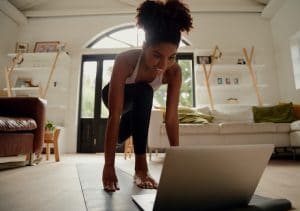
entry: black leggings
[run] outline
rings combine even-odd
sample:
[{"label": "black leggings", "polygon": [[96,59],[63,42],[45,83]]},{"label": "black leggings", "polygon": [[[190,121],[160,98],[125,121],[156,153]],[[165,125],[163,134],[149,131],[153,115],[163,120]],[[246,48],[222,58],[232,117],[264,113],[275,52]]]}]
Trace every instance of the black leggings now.
[{"label": "black leggings", "polygon": [[[119,129],[118,143],[123,143],[128,137],[133,136],[133,141],[135,154],[144,154],[146,153],[148,134],[149,125],[153,98],[153,90],[151,86],[147,83],[137,83],[133,84],[125,84],[123,111],[121,117]],[[102,89],[102,97],[105,105],[108,107],[108,97],[109,83]]]}]

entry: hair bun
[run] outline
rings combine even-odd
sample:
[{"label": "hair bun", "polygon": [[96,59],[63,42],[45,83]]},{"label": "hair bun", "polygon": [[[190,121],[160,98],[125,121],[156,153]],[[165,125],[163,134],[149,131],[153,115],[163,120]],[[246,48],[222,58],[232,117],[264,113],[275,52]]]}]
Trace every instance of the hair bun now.
[{"label": "hair bun", "polygon": [[137,18],[137,24],[146,30],[150,28],[150,29],[155,28],[159,29],[160,28],[171,28],[178,29],[181,31],[185,31],[189,32],[192,27],[192,18],[190,14],[190,11],[186,5],[179,1],[175,0],[168,0],[165,4],[161,1],[148,0],[143,3],[140,6],[137,10],[138,11]]},{"label": "hair bun", "polygon": [[159,23],[162,18],[163,20],[163,15],[164,5],[162,2],[156,1],[150,1],[148,0],[143,3],[140,6],[137,10],[138,11],[137,18],[137,25],[147,30],[150,28],[157,27],[159,27]]},{"label": "hair bun", "polygon": [[166,41],[174,43],[178,46],[181,36],[181,32],[185,31],[189,32],[192,27],[192,18],[190,14],[190,11],[186,5],[178,0],[169,0],[164,3],[163,1],[155,0],[145,0],[137,9],[137,25],[145,30],[146,34],[146,42],[151,44],[157,42],[162,41]]},{"label": "hair bun", "polygon": [[192,18],[190,14],[190,11],[186,5],[179,1],[174,0],[170,0],[165,3],[166,14],[166,19],[169,19],[171,22],[171,24],[177,25],[178,29],[182,32],[185,31],[189,32],[192,27]]}]

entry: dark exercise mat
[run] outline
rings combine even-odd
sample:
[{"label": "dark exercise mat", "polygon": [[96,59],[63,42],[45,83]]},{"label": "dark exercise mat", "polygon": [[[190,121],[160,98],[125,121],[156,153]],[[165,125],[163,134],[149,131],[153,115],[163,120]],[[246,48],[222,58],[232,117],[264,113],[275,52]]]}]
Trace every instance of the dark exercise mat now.
[{"label": "dark exercise mat", "polygon": [[254,195],[250,202],[249,201],[249,206],[253,206],[254,207],[259,208],[259,210],[268,211],[286,211],[291,209],[292,207],[291,203],[289,200],[285,199],[275,199]]},{"label": "dark exercise mat", "polygon": [[[101,179],[102,177],[102,165],[96,163],[90,164],[86,164],[82,163],[76,165],[85,202],[87,210],[92,211],[92,210],[119,211],[134,211],[139,209],[131,199],[131,195],[155,193],[155,190],[148,190],[137,188],[133,182],[133,179],[131,175],[117,168],[116,171],[119,180],[120,190],[114,193],[107,193],[105,190],[104,192]],[[254,195],[249,204],[249,207],[245,208],[237,208],[229,211],[286,211],[291,209],[291,202],[285,199],[273,199],[256,195]]]}]

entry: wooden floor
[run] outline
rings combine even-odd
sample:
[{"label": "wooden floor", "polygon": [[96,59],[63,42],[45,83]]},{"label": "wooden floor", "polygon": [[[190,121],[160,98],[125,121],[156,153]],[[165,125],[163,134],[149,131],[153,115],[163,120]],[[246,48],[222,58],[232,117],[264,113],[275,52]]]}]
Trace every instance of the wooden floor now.
[{"label": "wooden floor", "polygon": [[[23,210],[21,211],[37,210],[41,211],[46,210],[86,210],[85,204],[80,185],[76,168],[76,163],[90,163],[94,162],[103,164],[103,154],[67,154],[61,156],[61,162],[55,162],[53,154],[48,162],[44,160],[37,166],[24,167],[13,169],[0,171],[0,210],[4,211]],[[256,191],[256,194],[269,197],[280,198],[286,198],[292,201],[293,206],[296,210],[300,210],[300,160],[283,159],[281,160],[271,160],[265,171]],[[116,165],[123,170],[131,174],[134,172],[134,158],[125,160],[123,154],[117,155]],[[159,178],[164,156],[160,153],[157,158],[155,155],[149,165],[152,175],[157,179]],[[99,175],[99,182],[101,182],[101,175]]]}]

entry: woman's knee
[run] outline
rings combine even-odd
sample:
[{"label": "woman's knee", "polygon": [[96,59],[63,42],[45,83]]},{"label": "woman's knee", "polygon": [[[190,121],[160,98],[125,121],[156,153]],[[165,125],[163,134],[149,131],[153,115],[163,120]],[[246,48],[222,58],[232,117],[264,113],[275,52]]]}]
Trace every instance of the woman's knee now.
[{"label": "woman's knee", "polygon": [[101,94],[102,92],[102,97],[103,101],[107,108],[108,106],[108,96],[109,88],[109,84],[108,84],[103,88]]}]

